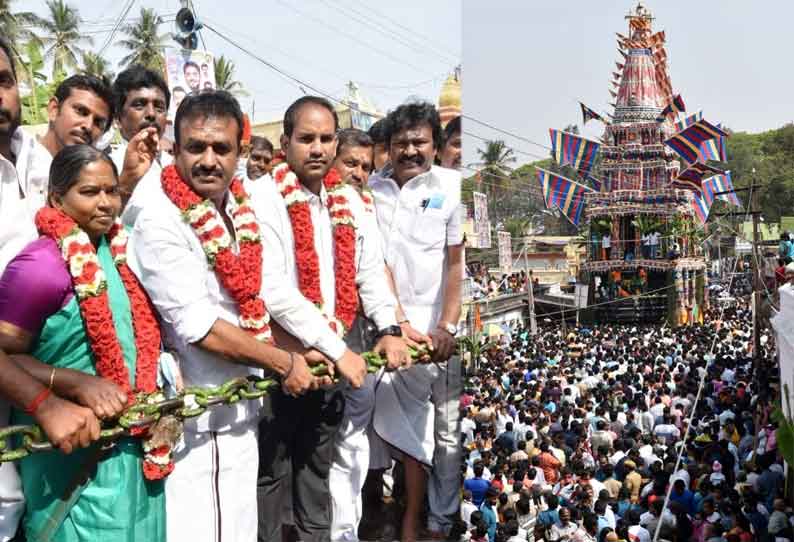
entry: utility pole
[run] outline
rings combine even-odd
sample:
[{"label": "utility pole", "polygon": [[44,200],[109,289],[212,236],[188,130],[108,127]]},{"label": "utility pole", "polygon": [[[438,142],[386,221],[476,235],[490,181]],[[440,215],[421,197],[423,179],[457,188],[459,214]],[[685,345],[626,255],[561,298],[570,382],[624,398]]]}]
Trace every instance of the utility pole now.
[{"label": "utility pole", "polygon": [[532,275],[528,265],[528,251],[526,241],[524,247],[524,262],[525,266],[528,297],[529,314],[530,322],[530,335],[534,337],[537,333],[537,325],[535,312],[534,293],[534,284]]}]

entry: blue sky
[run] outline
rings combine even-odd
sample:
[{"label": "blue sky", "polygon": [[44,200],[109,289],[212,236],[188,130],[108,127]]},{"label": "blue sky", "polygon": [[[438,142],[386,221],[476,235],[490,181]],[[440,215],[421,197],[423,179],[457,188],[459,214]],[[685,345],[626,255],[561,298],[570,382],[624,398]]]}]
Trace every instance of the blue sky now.
[{"label": "blue sky", "polygon": [[[625,15],[637,2],[608,0],[569,0],[565,3],[530,0],[492,0],[488,2],[463,1],[463,93],[465,114],[548,147],[548,128],[582,122],[577,99],[597,110],[607,110],[609,82],[618,56],[614,32],[626,33]],[[702,109],[706,118],[739,131],[759,132],[794,121],[794,39],[789,28],[794,17],[794,2],[782,0],[751,2],[740,0],[651,0],[644,2],[656,18],[653,30],[666,30],[669,69],[674,90],[682,95],[689,113]],[[487,139],[502,139],[519,151],[517,164],[538,159],[520,152],[547,157],[548,150],[496,132],[466,120],[463,130]],[[478,161],[476,149],[484,143],[471,137],[464,138],[464,164]],[[603,130],[601,123],[590,121],[583,133],[596,138]]]},{"label": "blue sky", "polygon": [[[392,109],[413,94],[436,102],[443,81],[460,61],[461,47],[461,0],[403,0],[399,2],[352,0],[193,0],[199,17],[251,51],[310,84],[336,97],[344,97],[348,80],[358,81],[362,92],[382,110]],[[303,94],[296,84],[287,80],[205,29],[203,34],[207,49],[217,55],[224,54],[237,64],[237,79],[243,82],[251,96],[239,98],[243,109],[250,114],[255,101],[256,121],[279,118],[290,103]],[[94,52],[100,49],[123,10],[126,0],[66,0],[78,9],[86,24],[86,33],[94,37]],[[141,7],[153,8],[159,13],[172,19],[180,6],[179,0],[136,0],[129,14],[129,20],[138,17]],[[46,13],[45,0],[18,0],[13,7],[17,10],[31,10],[40,14]],[[122,48],[111,45],[104,55],[115,63],[125,55]],[[162,32],[172,32],[173,22],[161,26]],[[113,42],[123,38],[117,33]]]}]

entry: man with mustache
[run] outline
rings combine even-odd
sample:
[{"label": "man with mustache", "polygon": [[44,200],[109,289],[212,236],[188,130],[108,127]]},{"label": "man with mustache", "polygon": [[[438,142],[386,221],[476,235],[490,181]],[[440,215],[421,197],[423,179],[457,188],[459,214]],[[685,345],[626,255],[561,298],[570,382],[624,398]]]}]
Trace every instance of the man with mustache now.
[{"label": "man with mustache", "polygon": [[[396,368],[409,361],[408,351],[395,317],[395,300],[388,287],[376,231],[363,225],[361,199],[352,187],[337,185],[337,174],[331,167],[337,146],[338,118],[331,103],[321,97],[305,96],[293,103],[285,113],[281,145],[287,160],[272,171],[274,183],[262,184],[261,197],[254,201],[256,213],[262,223],[263,247],[268,259],[264,280],[264,297],[273,320],[306,347],[321,352],[346,383],[295,399],[277,391],[266,397],[260,426],[259,541],[267,542],[281,541],[284,503],[292,503],[294,522],[301,540],[308,542],[328,541],[331,536],[331,504],[329,472],[341,426],[350,426],[345,416],[346,385],[356,390],[366,384],[366,364],[346,337],[356,315],[359,298],[362,313],[373,320],[380,336],[373,350],[384,353],[390,367]],[[338,222],[340,215],[347,221],[343,226]],[[352,223],[353,231],[344,229]]]},{"label": "man with mustache", "polygon": [[461,390],[460,359],[455,355],[457,326],[461,311],[462,237],[460,218],[461,177],[459,172],[432,165],[443,138],[438,111],[429,103],[408,103],[397,108],[386,119],[386,138],[389,155],[388,165],[370,178],[386,263],[391,273],[398,300],[398,319],[404,334],[411,342],[431,345],[434,364],[415,365],[406,370],[385,374],[377,389],[373,426],[378,436],[389,445],[396,458],[402,460],[405,470],[406,508],[402,524],[402,542],[415,542],[424,493],[427,485],[430,510],[428,525],[434,537],[446,535],[460,503],[457,490],[460,459],[458,402]]},{"label": "man with mustache", "polygon": [[110,154],[120,173],[118,186],[125,204],[121,217],[125,225],[132,226],[145,203],[151,200],[152,193],[160,190],[160,178],[162,169],[171,163],[171,157],[166,153],[161,152],[161,139],[166,126],[167,113],[170,103],[170,93],[164,80],[159,74],[140,65],[134,65],[118,74],[113,84],[113,93],[116,109],[116,121],[124,142]]},{"label": "man with mustache", "polygon": [[246,173],[249,181],[254,181],[265,175],[269,175],[272,169],[272,163],[274,150],[273,145],[266,137],[260,136],[252,136],[250,144],[251,148],[246,165]]},{"label": "man with mustache", "polygon": [[94,145],[111,126],[114,109],[111,90],[105,82],[91,75],[79,74],[65,79],[57,88],[47,105],[48,119],[48,131],[39,138],[31,156],[31,168],[28,173],[29,190],[37,204],[36,211],[45,204],[51,159],[65,146],[80,144]]},{"label": "man with mustache", "polygon": [[342,176],[343,180],[351,184],[360,192],[367,187],[367,183],[374,166],[373,161],[373,141],[367,133],[357,129],[352,128],[342,130],[337,134],[338,143],[336,156],[332,165]]},{"label": "man with mustache", "polygon": [[[268,345],[265,309],[261,305],[266,265],[273,256],[264,246],[257,218],[250,210],[233,179],[239,157],[244,119],[238,103],[227,91],[211,91],[188,95],[179,108],[175,121],[175,164],[163,169],[161,191],[154,191],[135,222],[130,240],[130,267],[137,274],[162,318],[164,342],[178,354],[185,386],[219,386],[235,378],[267,375],[280,377],[282,394],[297,397],[331,381],[311,375],[306,356]],[[262,402],[245,400],[229,406],[223,406],[184,422],[184,446],[175,452],[175,468],[166,481],[167,539],[173,542],[214,539],[235,542],[252,542],[256,539],[257,473],[258,462],[257,421]],[[186,221],[183,214],[201,204],[203,215]],[[249,291],[250,283],[260,291]]]}]

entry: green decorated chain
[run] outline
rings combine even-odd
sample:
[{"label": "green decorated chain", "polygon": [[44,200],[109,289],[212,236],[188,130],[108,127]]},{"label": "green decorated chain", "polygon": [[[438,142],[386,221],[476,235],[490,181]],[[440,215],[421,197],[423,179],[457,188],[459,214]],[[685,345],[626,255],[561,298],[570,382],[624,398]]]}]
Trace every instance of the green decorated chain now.
[{"label": "green decorated chain", "polygon": [[[140,394],[134,403],[120,415],[109,422],[104,423],[100,435],[100,441],[110,441],[130,435],[132,431],[139,433],[153,426],[164,416],[169,415],[181,420],[197,417],[206,412],[208,408],[219,405],[231,405],[243,400],[255,400],[261,398],[281,383],[275,378],[266,378],[249,376],[232,379],[217,387],[187,387],[175,397],[169,399],[160,391],[149,394]],[[36,425],[15,425],[0,429],[0,463],[22,459],[33,453],[52,451],[54,447],[46,438],[42,429]],[[373,352],[366,352],[361,354],[367,365],[367,371],[371,374],[377,372],[386,365],[386,359]],[[429,356],[427,350],[408,347],[413,360],[426,360]],[[309,368],[313,376],[323,376],[329,374],[325,364],[319,364]],[[12,448],[11,439],[20,439],[18,446]]]}]

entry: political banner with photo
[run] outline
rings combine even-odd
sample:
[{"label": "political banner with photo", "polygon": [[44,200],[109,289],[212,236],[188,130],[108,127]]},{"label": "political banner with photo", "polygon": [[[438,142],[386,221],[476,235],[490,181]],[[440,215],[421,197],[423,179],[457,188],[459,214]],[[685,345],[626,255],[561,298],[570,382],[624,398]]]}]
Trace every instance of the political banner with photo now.
[{"label": "political banner with photo", "polygon": [[171,95],[171,103],[168,118],[173,121],[177,107],[187,94],[206,89],[215,89],[214,58],[211,52],[200,51],[182,50],[180,51],[167,51],[165,57],[166,66],[167,82]]},{"label": "political banner with photo", "polygon": [[512,255],[511,234],[507,231],[498,231],[498,251],[499,265],[502,273],[508,274],[512,272]]},{"label": "political banner with photo", "polygon": [[473,192],[475,234],[476,240],[472,247],[482,249],[491,247],[490,221],[488,215],[488,203],[486,194],[478,192]]}]

